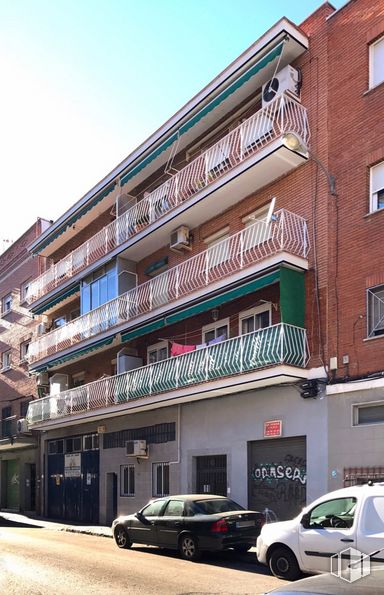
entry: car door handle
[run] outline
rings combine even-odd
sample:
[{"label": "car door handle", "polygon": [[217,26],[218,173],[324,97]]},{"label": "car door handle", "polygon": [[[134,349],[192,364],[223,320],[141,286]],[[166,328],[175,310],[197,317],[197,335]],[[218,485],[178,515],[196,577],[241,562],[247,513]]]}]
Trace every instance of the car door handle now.
[{"label": "car door handle", "polygon": [[179,527],[180,526],[182,525],[182,522],[175,522],[175,526]]},{"label": "car door handle", "polygon": [[354,542],[354,539],[344,538],[339,541],[346,542]]}]

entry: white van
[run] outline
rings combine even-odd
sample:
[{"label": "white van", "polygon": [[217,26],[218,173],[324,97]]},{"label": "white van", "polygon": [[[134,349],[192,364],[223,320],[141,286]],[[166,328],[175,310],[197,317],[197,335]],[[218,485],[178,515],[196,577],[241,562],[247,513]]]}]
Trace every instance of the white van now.
[{"label": "white van", "polygon": [[256,550],[259,562],[268,565],[275,576],[289,580],[295,580],[302,572],[314,574],[331,571],[331,557],[350,548],[357,550],[363,554],[370,556],[371,561],[384,563],[384,483],[371,483],[360,486],[355,486],[338,490],[324,495],[308,506],[293,520],[268,524],[264,525],[258,538]]}]

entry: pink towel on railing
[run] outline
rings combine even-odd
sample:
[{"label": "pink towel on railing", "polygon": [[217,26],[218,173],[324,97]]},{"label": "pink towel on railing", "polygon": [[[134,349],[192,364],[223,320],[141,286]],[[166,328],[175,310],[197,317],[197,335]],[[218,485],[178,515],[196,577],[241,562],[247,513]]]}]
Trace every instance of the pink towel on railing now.
[{"label": "pink towel on railing", "polygon": [[171,348],[171,356],[176,356],[189,352],[193,351],[196,349],[196,345],[184,345],[173,342],[172,341]]}]

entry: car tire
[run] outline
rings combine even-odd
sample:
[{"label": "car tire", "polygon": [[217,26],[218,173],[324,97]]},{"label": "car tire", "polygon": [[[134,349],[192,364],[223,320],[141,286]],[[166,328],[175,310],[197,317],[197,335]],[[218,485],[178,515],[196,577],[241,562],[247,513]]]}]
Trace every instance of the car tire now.
[{"label": "car tire", "polygon": [[279,578],[291,581],[293,581],[300,577],[301,573],[296,557],[290,549],[284,547],[280,547],[274,550],[273,550],[269,558],[269,567],[273,575]]},{"label": "car tire", "polygon": [[250,544],[240,544],[233,547],[234,551],[238,553],[245,553],[249,551],[253,546]]},{"label": "car tire", "polygon": [[131,548],[132,544],[127,531],[125,527],[122,525],[117,525],[115,529],[114,530],[114,538],[116,543],[119,548],[127,549]]},{"label": "car tire", "polygon": [[197,561],[201,557],[201,553],[198,544],[198,540],[194,535],[190,534],[185,534],[180,537],[179,542],[179,551],[182,558],[186,560],[193,561]]}]

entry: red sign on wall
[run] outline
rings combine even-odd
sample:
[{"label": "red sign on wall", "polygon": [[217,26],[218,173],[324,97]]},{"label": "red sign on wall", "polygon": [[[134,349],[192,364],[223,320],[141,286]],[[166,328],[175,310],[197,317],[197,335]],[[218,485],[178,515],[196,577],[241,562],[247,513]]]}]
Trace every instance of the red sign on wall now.
[{"label": "red sign on wall", "polygon": [[264,422],[264,437],[278,437],[282,436],[282,420],[270,420],[272,421],[268,421]]}]

